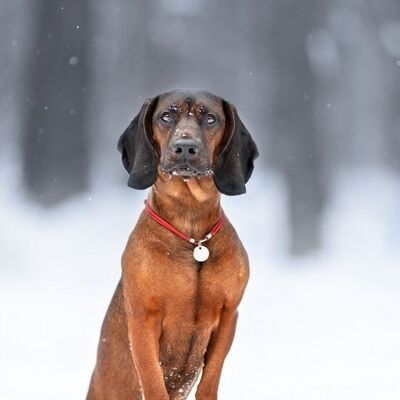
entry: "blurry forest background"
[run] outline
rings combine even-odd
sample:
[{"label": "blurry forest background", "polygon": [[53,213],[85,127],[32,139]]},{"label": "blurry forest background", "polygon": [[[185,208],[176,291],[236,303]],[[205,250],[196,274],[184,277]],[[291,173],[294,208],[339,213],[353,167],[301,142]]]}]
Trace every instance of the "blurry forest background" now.
[{"label": "blurry forest background", "polygon": [[135,191],[126,186],[127,177],[115,144],[146,98],[174,88],[208,89],[234,103],[261,152],[245,196],[223,197],[222,204],[250,255],[251,277],[242,302],[235,341],[225,364],[220,389],[220,399],[335,400],[400,400],[400,76],[400,0],[0,0],[0,400],[71,400],[84,398],[95,361],[101,323],[120,275],[120,258],[129,234],[143,208],[146,191]]},{"label": "blurry forest background", "polygon": [[234,103],[260,147],[261,157],[256,168],[274,170],[282,176],[287,194],[287,209],[290,234],[288,249],[292,254],[305,254],[320,247],[321,217],[329,201],[331,179],[338,171],[356,166],[384,166],[400,174],[400,2],[396,0],[301,0],[239,1],[187,0],[113,1],[3,0],[1,4],[0,113],[0,158],[20,169],[19,178],[29,200],[52,208],[73,196],[89,189],[96,178],[104,183],[125,179],[115,148],[117,138],[146,98],[174,88],[198,88],[210,90]]}]

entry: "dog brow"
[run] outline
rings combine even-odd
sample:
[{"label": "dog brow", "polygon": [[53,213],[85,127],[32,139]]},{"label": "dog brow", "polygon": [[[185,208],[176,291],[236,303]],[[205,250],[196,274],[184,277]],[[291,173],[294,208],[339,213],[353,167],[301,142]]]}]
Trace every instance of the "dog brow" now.
[{"label": "dog brow", "polygon": [[172,104],[167,108],[172,112],[177,112],[178,110],[178,106],[174,103]]},{"label": "dog brow", "polygon": [[209,111],[208,107],[207,107],[202,104],[198,107],[198,112],[201,114],[207,114]]}]

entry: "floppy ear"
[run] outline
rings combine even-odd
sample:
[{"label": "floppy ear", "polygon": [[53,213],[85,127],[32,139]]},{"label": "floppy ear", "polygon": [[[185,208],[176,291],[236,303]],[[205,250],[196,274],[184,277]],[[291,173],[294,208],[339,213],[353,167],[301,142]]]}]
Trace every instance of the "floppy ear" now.
[{"label": "floppy ear", "polygon": [[156,151],[152,144],[152,116],[157,102],[157,98],[152,99],[148,99],[143,105],[138,115],[131,122],[119,139],[117,148],[121,152],[123,165],[129,174],[128,182],[128,186],[137,189],[145,189],[149,187],[156,181],[157,175],[157,170],[158,156]]},{"label": "floppy ear", "polygon": [[246,189],[245,185],[249,180],[254,168],[253,161],[259,155],[257,147],[250,134],[240,119],[235,107],[229,103],[223,100],[223,105],[226,119],[225,126],[225,132],[221,151],[216,161],[214,175],[214,181],[219,191],[224,194],[229,195],[237,195],[245,193]]}]

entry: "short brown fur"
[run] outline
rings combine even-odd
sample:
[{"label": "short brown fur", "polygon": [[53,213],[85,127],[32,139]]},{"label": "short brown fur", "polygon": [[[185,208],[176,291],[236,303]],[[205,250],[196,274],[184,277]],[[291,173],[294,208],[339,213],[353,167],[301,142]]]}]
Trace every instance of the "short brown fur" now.
[{"label": "short brown fur", "polygon": [[[142,212],[135,228],[130,236],[122,257],[122,276],[108,310],[102,327],[97,360],[87,399],[92,400],[138,400],[143,398],[150,400],[186,399],[198,376],[203,373],[196,392],[196,400],[215,400],[224,360],[232,343],[238,314],[237,309],[245,289],[249,275],[248,257],[231,223],[226,219],[220,232],[207,243],[211,257],[204,263],[195,262],[192,254],[193,246],[170,232]],[[147,197],[151,208],[183,233],[195,238],[201,238],[211,230],[221,213],[220,196],[211,176],[190,179],[185,181],[180,177],[171,177],[164,174],[160,165],[158,177]],[[221,116],[221,122],[213,135],[203,131],[209,162],[213,164],[223,141],[225,124],[221,102],[217,98],[200,97],[201,102]],[[167,135],[154,117],[165,105],[175,101],[170,95],[159,99],[152,121],[153,138],[160,158],[166,155],[168,145]],[[188,133],[195,126],[188,121]],[[183,96],[175,95],[178,102]]]}]

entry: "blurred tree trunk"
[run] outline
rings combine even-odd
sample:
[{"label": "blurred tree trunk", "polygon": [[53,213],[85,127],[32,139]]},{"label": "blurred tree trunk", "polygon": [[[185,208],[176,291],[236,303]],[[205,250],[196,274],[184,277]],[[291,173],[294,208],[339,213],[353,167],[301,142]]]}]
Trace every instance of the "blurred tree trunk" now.
[{"label": "blurred tree trunk", "polygon": [[280,84],[274,88],[272,96],[273,138],[276,159],[275,161],[285,178],[288,190],[288,203],[290,226],[290,252],[295,255],[307,254],[320,246],[321,232],[320,221],[325,199],[325,186],[323,181],[320,142],[314,107],[317,85],[306,51],[306,41],[309,34],[315,29],[321,16],[321,1],[309,0],[302,1],[276,0],[271,3],[270,47],[269,52],[274,80]]},{"label": "blurred tree trunk", "polygon": [[400,172],[400,67],[400,2],[397,0],[385,0],[385,8],[380,4],[373,4],[373,9],[375,16],[375,26],[377,39],[380,39],[380,50],[379,59],[381,62],[386,84],[384,90],[385,111],[383,117],[385,121],[386,153],[386,160],[389,166],[398,173]]},{"label": "blurred tree trunk", "polygon": [[27,110],[22,142],[22,151],[24,162],[24,181],[30,195],[37,201],[45,205],[55,204],[74,194],[84,190],[88,183],[88,145],[86,127],[85,103],[87,92],[87,75],[86,66],[88,42],[88,0],[66,2],[68,1],[39,0],[31,10],[35,21],[33,25],[31,53],[27,59],[25,75],[26,74],[28,92],[26,96]]},{"label": "blurred tree trunk", "polygon": [[15,88],[18,83],[15,71],[15,50],[19,44],[16,38],[16,28],[15,30],[16,21],[20,22],[20,18],[18,18],[18,14],[19,5],[14,2],[3,2],[0,15],[0,36],[2,39],[0,43],[1,58],[0,59],[0,115],[2,116],[0,120],[0,139],[2,144],[0,147],[0,160],[3,161],[9,150],[11,140],[7,140],[10,128],[13,124],[13,110],[14,104]]}]

